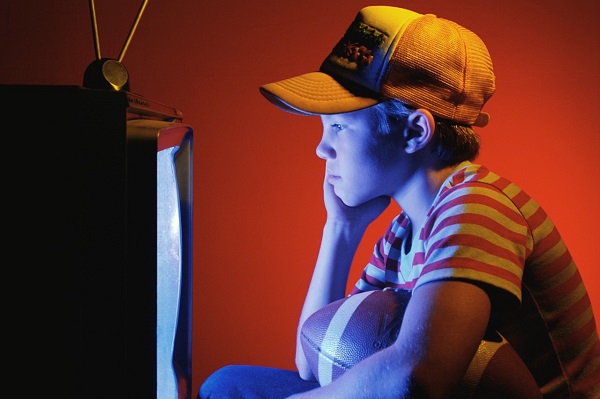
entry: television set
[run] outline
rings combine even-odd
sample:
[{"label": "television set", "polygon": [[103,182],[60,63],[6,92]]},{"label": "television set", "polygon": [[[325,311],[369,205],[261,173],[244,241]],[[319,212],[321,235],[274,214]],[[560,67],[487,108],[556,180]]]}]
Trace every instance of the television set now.
[{"label": "television set", "polygon": [[0,97],[3,101],[5,150],[10,149],[12,162],[4,162],[9,213],[16,222],[7,226],[18,247],[11,247],[18,260],[17,291],[35,305],[26,318],[35,320],[34,350],[27,352],[28,376],[34,379],[52,375],[48,384],[39,384],[39,394],[57,394],[61,397],[86,398],[187,399],[191,397],[191,336],[193,189],[193,128],[184,123],[181,111],[123,90],[92,89],[78,86],[30,85],[0,85]]}]

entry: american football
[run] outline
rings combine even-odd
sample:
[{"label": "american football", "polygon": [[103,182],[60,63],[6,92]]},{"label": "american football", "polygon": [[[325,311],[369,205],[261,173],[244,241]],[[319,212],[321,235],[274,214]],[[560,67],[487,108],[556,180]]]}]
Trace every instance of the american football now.
[{"label": "american football", "polygon": [[[396,340],[411,293],[403,290],[376,290],[357,294],[335,301],[319,310],[309,317],[302,326],[301,335],[302,347],[311,369],[321,386],[329,384],[361,360],[390,345]],[[525,399],[543,398],[531,374],[510,344],[499,334],[495,332],[483,340],[461,383],[459,390],[452,398],[469,399],[481,398],[490,399],[500,398]]]},{"label": "american football", "polygon": [[376,290],[353,295],[333,302],[311,315],[302,326],[301,337],[302,346],[313,373],[317,378],[321,385],[326,385],[335,379],[359,361],[380,350],[392,344],[397,338],[405,308],[410,298],[410,291]]}]

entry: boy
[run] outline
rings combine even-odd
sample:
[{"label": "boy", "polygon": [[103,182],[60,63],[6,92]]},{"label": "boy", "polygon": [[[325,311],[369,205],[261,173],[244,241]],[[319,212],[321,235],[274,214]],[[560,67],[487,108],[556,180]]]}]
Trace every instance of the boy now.
[{"label": "boy", "polygon": [[402,210],[375,246],[374,253],[350,294],[389,287],[412,292],[396,343],[363,360],[331,383],[319,388],[298,340],[295,360],[299,372],[247,366],[230,366],[216,372],[199,389],[202,398],[276,398],[295,394],[293,398],[436,398],[453,397],[487,330],[498,330],[521,356],[522,363],[507,367],[525,367],[524,381],[529,378],[540,398],[600,398],[600,344],[590,301],[576,266],[556,229],[542,209],[522,189],[474,162],[479,150],[479,139],[472,126],[485,127],[490,117],[481,109],[495,91],[495,78],[488,50],[477,35],[450,21],[394,7],[364,7],[318,71],[262,86],[261,93],[279,108],[301,115],[319,115],[324,126],[316,154],[325,161],[324,201],[327,212],[321,246],[301,314],[298,331],[309,315],[345,295],[346,282],[354,253],[367,226],[394,200]]}]

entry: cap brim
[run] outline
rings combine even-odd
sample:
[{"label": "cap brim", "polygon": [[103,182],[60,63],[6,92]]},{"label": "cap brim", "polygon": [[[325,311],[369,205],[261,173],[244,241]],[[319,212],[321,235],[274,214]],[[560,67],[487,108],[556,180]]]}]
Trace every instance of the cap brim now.
[{"label": "cap brim", "polygon": [[348,89],[328,74],[321,72],[313,72],[261,86],[260,91],[269,101],[281,109],[298,115],[319,115],[344,113],[359,110],[377,104],[380,100],[374,97],[362,96]]}]

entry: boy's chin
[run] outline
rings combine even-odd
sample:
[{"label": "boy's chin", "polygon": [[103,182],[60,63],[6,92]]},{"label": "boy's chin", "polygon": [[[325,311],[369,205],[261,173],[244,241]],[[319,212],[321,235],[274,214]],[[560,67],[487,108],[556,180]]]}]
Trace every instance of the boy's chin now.
[{"label": "boy's chin", "polygon": [[334,187],[334,192],[338,197],[346,206],[351,207],[357,207],[367,202],[372,198],[367,198],[363,196],[357,196],[342,190],[339,190]]},{"label": "boy's chin", "polygon": [[344,204],[349,207],[356,207],[361,205],[366,202],[364,199],[360,199],[355,197],[350,197],[346,196],[346,197],[341,196],[339,197]]}]

